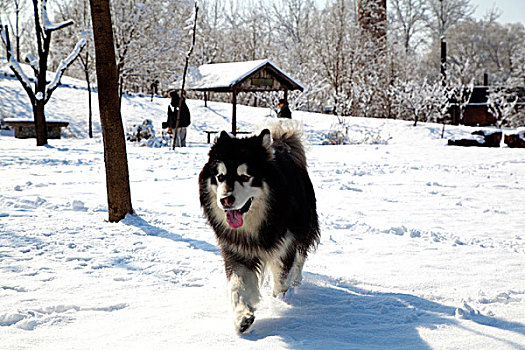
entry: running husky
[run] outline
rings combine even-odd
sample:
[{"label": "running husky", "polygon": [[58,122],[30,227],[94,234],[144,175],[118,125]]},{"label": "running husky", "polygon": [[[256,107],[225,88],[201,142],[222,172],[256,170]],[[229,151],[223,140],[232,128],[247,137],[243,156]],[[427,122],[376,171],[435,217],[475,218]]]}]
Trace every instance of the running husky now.
[{"label": "running husky", "polygon": [[290,287],[300,284],[302,269],[308,252],[315,248],[320,238],[315,193],[308,174],[305,154],[299,133],[293,128],[284,129],[283,124],[274,126],[271,133],[266,128],[258,135],[245,138],[236,138],[223,131],[216,140],[209,153],[209,158],[199,176],[200,202],[209,223],[215,232],[224,261],[230,297],[234,314],[234,323],[237,333],[245,332],[254,321],[255,307],[260,298],[259,287],[265,267],[273,274],[273,295],[285,294]]}]

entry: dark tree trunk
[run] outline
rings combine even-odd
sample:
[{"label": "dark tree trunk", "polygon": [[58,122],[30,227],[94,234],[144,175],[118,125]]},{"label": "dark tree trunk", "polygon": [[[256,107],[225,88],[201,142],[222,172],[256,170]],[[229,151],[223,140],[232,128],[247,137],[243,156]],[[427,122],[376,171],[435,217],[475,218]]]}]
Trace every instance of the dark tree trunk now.
[{"label": "dark tree trunk", "polygon": [[109,0],[90,0],[96,56],[96,67],[98,87],[99,105],[104,147],[108,201],[109,222],[118,222],[128,214],[133,212],[131,200],[125,138],[120,111],[117,74]]},{"label": "dark tree trunk", "polygon": [[35,129],[37,142],[37,146],[42,146],[47,144],[47,126],[45,116],[45,104],[44,100],[37,99],[33,108],[33,112],[35,125]]},{"label": "dark tree trunk", "polygon": [[20,5],[21,5],[19,1],[15,1],[15,13],[16,19],[15,30],[16,50],[16,60],[21,63],[20,50],[20,36],[21,38],[20,29],[20,15],[21,9]]},{"label": "dark tree trunk", "polygon": [[36,74],[37,81],[35,87],[34,117],[37,146],[42,146],[48,143],[47,129],[45,115],[45,98],[47,81],[46,77],[47,73],[47,64],[51,39],[51,32],[46,32],[41,26],[39,14],[39,5],[37,0],[33,0],[36,26],[37,45],[39,57],[39,67],[38,74]]}]

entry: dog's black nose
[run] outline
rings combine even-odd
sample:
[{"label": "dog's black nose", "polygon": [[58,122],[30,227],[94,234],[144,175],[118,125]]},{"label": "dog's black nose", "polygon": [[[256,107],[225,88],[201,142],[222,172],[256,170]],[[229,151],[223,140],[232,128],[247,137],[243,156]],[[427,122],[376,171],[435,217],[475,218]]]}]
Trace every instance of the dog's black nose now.
[{"label": "dog's black nose", "polygon": [[234,205],[235,200],[234,196],[231,195],[220,199],[220,201],[224,208],[229,208]]}]

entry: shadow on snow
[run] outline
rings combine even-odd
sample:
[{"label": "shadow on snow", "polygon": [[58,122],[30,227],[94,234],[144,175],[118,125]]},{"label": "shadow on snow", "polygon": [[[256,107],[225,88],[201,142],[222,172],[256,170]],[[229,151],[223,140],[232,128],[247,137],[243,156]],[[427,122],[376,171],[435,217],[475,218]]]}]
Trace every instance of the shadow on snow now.
[{"label": "shadow on snow", "polygon": [[121,222],[127,225],[136,227],[146,234],[148,236],[153,236],[162,238],[169,239],[176,242],[184,242],[189,244],[192,248],[214,253],[215,254],[219,254],[217,247],[205,241],[186,238],[178,234],[170,232],[162,228],[152,225],[138,215],[135,214],[131,215],[127,215],[126,218]]},{"label": "shadow on snow", "polygon": [[[430,349],[429,345],[421,338],[418,329],[424,328],[433,329],[439,326],[449,326],[462,327],[454,317],[456,308],[431,301],[410,294],[370,292],[322,275],[304,273],[305,278],[302,285],[294,290],[284,299],[291,306],[279,314],[263,319],[256,319],[251,332],[241,337],[254,341],[270,337],[280,337],[290,348],[313,349]],[[475,323],[525,335],[525,325],[473,313],[463,317]],[[505,344],[519,348],[520,346],[506,339],[493,337]]]}]

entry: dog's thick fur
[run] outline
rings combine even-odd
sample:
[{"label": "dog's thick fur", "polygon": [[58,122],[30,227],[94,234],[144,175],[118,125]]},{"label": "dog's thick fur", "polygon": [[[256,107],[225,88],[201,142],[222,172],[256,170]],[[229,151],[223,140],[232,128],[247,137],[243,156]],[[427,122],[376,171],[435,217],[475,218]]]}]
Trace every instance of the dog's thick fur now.
[{"label": "dog's thick fur", "polygon": [[259,286],[264,270],[269,270],[273,276],[273,296],[287,292],[288,288],[300,284],[303,265],[309,251],[315,248],[320,238],[315,193],[308,174],[305,153],[300,136],[294,129],[274,125],[271,132],[266,128],[259,135],[245,138],[236,138],[223,131],[216,140],[209,153],[209,159],[201,171],[199,178],[200,200],[205,215],[215,232],[224,261],[230,297],[234,313],[234,325],[238,332],[245,332],[254,321],[254,311],[260,297]]}]

